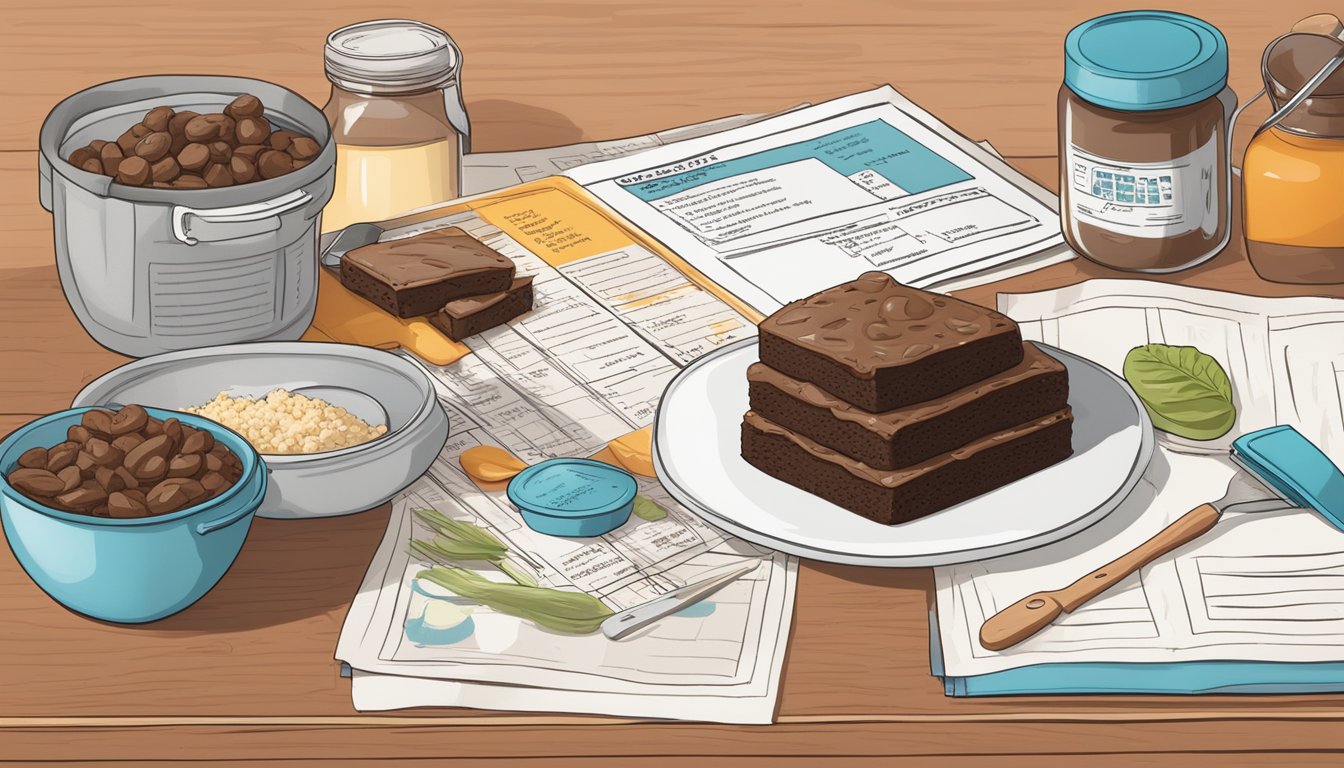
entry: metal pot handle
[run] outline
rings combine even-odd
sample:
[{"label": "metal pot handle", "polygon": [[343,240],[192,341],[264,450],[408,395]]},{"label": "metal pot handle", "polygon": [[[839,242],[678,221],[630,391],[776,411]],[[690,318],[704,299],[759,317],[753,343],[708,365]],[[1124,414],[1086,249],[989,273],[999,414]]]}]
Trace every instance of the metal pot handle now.
[{"label": "metal pot handle", "polygon": [[180,205],[174,206],[172,212],[173,236],[190,247],[203,240],[208,242],[234,239],[267,233],[279,229],[279,215],[306,205],[314,198],[304,189],[297,189],[275,198],[257,203],[210,209],[197,209]]},{"label": "metal pot handle", "polygon": [[52,165],[39,150],[38,155],[39,185],[39,200],[42,207],[49,212],[53,212],[53,181],[52,177],[53,171]]}]

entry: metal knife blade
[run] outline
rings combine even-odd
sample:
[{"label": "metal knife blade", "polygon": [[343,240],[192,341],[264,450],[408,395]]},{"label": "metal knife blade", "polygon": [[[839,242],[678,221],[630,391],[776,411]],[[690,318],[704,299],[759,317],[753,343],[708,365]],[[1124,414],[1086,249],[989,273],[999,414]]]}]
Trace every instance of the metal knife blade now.
[{"label": "metal knife blade", "polygon": [[754,561],[731,571],[683,587],[628,610],[619,612],[604,621],[601,628],[605,636],[613,640],[619,639],[638,629],[698,602],[730,583],[756,570],[760,561]]}]

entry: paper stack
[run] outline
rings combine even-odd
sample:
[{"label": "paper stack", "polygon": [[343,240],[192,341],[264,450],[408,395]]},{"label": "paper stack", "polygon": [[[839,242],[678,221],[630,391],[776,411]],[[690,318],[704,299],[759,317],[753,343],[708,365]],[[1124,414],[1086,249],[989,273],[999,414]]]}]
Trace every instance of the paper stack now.
[{"label": "paper stack", "polygon": [[1146,567],[1121,584],[1017,646],[995,653],[981,647],[977,636],[984,620],[1031,592],[1061,587],[1127,552],[1197,505],[1219,498],[1236,469],[1225,456],[1235,435],[1278,424],[1291,424],[1344,466],[1344,414],[1340,371],[1344,370],[1344,301],[1317,298],[1264,299],[1141,281],[1098,280],[1044,293],[1000,297],[1000,309],[1021,323],[1023,335],[1088,357],[1118,373],[1129,349],[1147,343],[1194,346],[1221,362],[1233,385],[1238,423],[1226,437],[1201,444],[1161,434],[1157,453],[1135,492],[1106,519],[1081,534],[1049,546],[992,561],[936,569],[936,612],[932,624],[933,669],[951,696],[1096,692],[1299,692],[1344,690],[1344,651],[1337,641],[1344,629],[1344,535],[1312,512],[1295,509],[1227,516],[1202,537]]}]

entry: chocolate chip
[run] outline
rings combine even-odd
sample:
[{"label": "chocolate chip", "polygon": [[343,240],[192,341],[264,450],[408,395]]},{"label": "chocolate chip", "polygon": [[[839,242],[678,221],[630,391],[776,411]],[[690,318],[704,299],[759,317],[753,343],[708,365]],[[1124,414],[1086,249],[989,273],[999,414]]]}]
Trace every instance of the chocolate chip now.
[{"label": "chocolate chip", "polygon": [[107,500],[107,494],[94,480],[86,480],[76,489],[57,495],[55,500],[73,509],[88,509]]},{"label": "chocolate chip", "polygon": [[252,161],[244,157],[235,155],[231,160],[229,164],[229,169],[236,184],[241,184],[251,182],[257,178],[257,170]]},{"label": "chocolate chip", "polygon": [[115,492],[108,495],[107,505],[109,516],[116,518],[134,518],[148,516],[149,510],[143,499],[138,499],[125,492]]},{"label": "chocolate chip", "polygon": [[199,143],[189,143],[177,154],[177,159],[181,167],[186,170],[194,171],[202,169],[210,162],[210,151],[206,144]]},{"label": "chocolate chip", "polygon": [[195,477],[203,468],[203,458],[198,454],[184,454],[173,457],[169,462],[168,477],[175,478]]},{"label": "chocolate chip", "polygon": [[277,151],[264,152],[259,156],[257,165],[260,175],[265,179],[275,178],[286,174],[294,170],[293,158],[285,152]]},{"label": "chocolate chip", "polygon": [[141,186],[147,183],[151,177],[150,163],[142,157],[134,156],[123,159],[119,165],[115,179],[118,183],[137,186]]},{"label": "chocolate chip", "polygon": [[25,468],[44,469],[46,468],[48,457],[48,449],[39,446],[28,450],[21,454],[17,460],[18,465]]},{"label": "chocolate chip", "polygon": [[155,132],[167,132],[171,119],[175,116],[175,112],[171,107],[165,106],[160,106],[154,108],[147,112],[142,122],[146,127]]},{"label": "chocolate chip", "polygon": [[111,437],[111,414],[106,410],[93,409],[84,413],[81,420],[81,425],[95,436],[106,437]]},{"label": "chocolate chip", "polygon": [[59,444],[49,449],[46,467],[47,471],[55,473],[74,464],[79,453],[79,443],[68,441]]},{"label": "chocolate chip", "polygon": [[295,137],[300,136],[295,132],[283,129],[273,132],[267,141],[271,148],[282,151],[287,150]]},{"label": "chocolate chip", "polygon": [[207,431],[184,427],[184,439],[179,451],[185,454],[196,454],[211,451],[215,446],[215,441],[212,434]]},{"label": "chocolate chip", "polygon": [[156,186],[161,185],[168,186],[168,183],[179,176],[181,172],[180,166],[174,157],[168,156],[151,165],[151,177]]},{"label": "chocolate chip", "polygon": [[320,153],[321,149],[320,145],[313,139],[305,136],[299,136],[294,138],[287,151],[295,160],[309,160],[315,157]]},{"label": "chocolate chip", "polygon": [[233,152],[232,146],[227,141],[217,141],[209,143],[208,147],[210,153],[210,162],[223,165],[228,163],[232,156]]},{"label": "chocolate chip", "polygon": [[125,157],[118,144],[112,143],[108,143],[101,149],[100,156],[104,175],[115,176],[119,165]]},{"label": "chocolate chip", "polygon": [[241,145],[260,145],[267,141],[271,132],[270,124],[263,118],[255,117],[244,117],[236,121],[235,134],[237,143]]},{"label": "chocolate chip", "polygon": [[64,492],[72,490],[79,486],[83,480],[82,474],[78,467],[71,465],[57,473],[57,477],[61,479],[64,485],[59,491]]},{"label": "chocolate chip", "polygon": [[61,492],[64,487],[64,481],[56,475],[43,469],[25,468],[20,468],[11,472],[7,478],[9,483],[18,490],[26,494],[42,496],[51,496]]},{"label": "chocolate chip", "polygon": [[172,140],[170,135],[166,132],[155,132],[142,137],[133,148],[134,154],[148,161],[152,164],[168,156]]},{"label": "chocolate chip", "polygon": [[209,166],[206,170],[204,176],[206,184],[210,187],[215,188],[232,186],[234,183],[234,178],[228,166],[216,163]]},{"label": "chocolate chip", "polygon": [[259,98],[250,94],[242,94],[229,103],[224,109],[225,114],[237,119],[262,117],[265,108]]}]

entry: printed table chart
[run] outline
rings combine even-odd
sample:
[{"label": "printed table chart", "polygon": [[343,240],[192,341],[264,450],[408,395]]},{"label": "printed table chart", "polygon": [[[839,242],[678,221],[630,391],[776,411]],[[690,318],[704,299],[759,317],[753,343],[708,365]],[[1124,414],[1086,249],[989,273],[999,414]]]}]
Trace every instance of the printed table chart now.
[{"label": "printed table chart", "polygon": [[[448,758],[455,764],[596,766],[709,764],[755,766],[904,765],[1256,765],[1290,761],[1261,753],[1292,750],[1295,764],[1334,765],[1344,747],[1344,698],[1327,696],[1100,697],[952,700],[928,673],[927,610],[932,581],[928,570],[886,571],[804,563],[776,725],[741,727],[545,714],[424,709],[363,716],[350,707],[350,688],[332,658],[342,618],[389,518],[386,507],[359,516],[304,522],[257,520],[241,558],[220,586],[187,612],[144,628],[92,623],[57,607],[28,580],[8,553],[0,554],[0,761],[111,765],[167,758],[250,764],[361,764]],[[162,3],[133,20],[113,5],[57,0],[5,9],[6,26],[18,31],[0,55],[7,119],[0,126],[0,220],[7,242],[0,270],[0,433],[64,405],[83,384],[123,361],[88,338],[69,311],[53,267],[50,218],[36,204],[36,136],[44,115],[61,97],[98,81],[140,74],[191,71],[227,72],[285,83],[319,104],[325,100],[320,44],[330,29],[375,14],[422,19],[449,29],[466,52],[466,91],[480,150],[512,149],[639,134],[739,112],[767,111],[855,92],[886,81],[972,138],[989,140],[1021,170],[1055,188],[1055,108],[1064,33],[1084,16],[1067,2],[888,4],[841,0],[827,4],[689,1],[661,7],[632,0],[558,5],[509,1],[451,6],[412,0],[380,6],[333,0],[319,10],[240,0],[201,33]],[[1224,29],[1232,48],[1233,87],[1244,97],[1256,91],[1260,50],[1297,19],[1321,10],[1316,3],[1204,2],[1178,4]],[[1219,259],[1177,277],[1182,283],[1262,295],[1314,294],[1258,281],[1236,240]],[[1042,290],[1112,273],[1078,260],[963,294],[992,305],[996,290]]]}]

